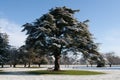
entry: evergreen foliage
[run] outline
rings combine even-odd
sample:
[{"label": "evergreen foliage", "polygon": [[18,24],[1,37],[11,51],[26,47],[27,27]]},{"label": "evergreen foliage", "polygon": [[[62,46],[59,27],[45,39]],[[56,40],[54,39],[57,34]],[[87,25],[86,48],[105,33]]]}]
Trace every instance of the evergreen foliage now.
[{"label": "evergreen foliage", "polygon": [[77,12],[79,12],[79,10],[73,10],[69,8],[65,7],[55,7],[57,8],[52,8],[50,11],[34,21],[33,23],[27,23],[23,25],[24,29],[21,31],[27,31],[27,33],[26,33],[28,36],[26,40],[26,45],[28,49],[32,49],[31,48],[35,50],[40,50],[38,51],[42,54],[49,54],[54,55],[55,61],[55,66],[54,70],[59,70],[60,68],[59,63],[60,55],[63,53],[71,52],[75,53],[80,52],[84,54],[87,57],[91,54],[97,55],[99,59],[96,60],[101,61],[103,61],[103,59],[101,55],[97,52],[97,45],[98,44],[94,43],[92,35],[89,31],[88,26],[86,23],[86,21],[81,22],[74,18],[74,14]]},{"label": "evergreen foliage", "polygon": [[2,66],[3,68],[3,64],[5,64],[8,60],[8,52],[7,54],[9,46],[8,45],[8,35],[5,33],[0,33],[0,63]]}]

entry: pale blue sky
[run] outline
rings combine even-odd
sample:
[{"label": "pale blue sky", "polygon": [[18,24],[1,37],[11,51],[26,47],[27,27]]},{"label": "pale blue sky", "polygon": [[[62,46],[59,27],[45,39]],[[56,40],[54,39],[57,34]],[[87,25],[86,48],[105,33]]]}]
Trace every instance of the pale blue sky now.
[{"label": "pale blue sky", "polygon": [[2,31],[5,32],[9,33],[10,39],[10,44],[15,45],[13,46],[18,46],[22,45],[25,39],[25,37],[24,33],[21,33],[20,30],[21,30],[20,26],[21,26],[27,22],[32,22],[37,18],[46,13],[52,8],[62,6],[66,6],[73,9],[80,9],[80,12],[75,14],[75,16],[79,21],[83,21],[87,19],[88,19],[91,21],[87,24],[89,24],[91,33],[93,34],[96,39],[95,41],[102,44],[98,47],[100,48],[100,52],[108,52],[112,51],[117,53],[119,56],[120,50],[120,28],[120,0],[1,0],[0,3],[0,26]]}]

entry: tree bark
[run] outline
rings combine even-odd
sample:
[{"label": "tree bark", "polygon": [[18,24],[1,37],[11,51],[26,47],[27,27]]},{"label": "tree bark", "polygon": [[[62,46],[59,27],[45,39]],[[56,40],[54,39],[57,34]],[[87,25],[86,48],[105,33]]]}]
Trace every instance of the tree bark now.
[{"label": "tree bark", "polygon": [[10,64],[10,67],[12,67],[12,64]]},{"label": "tree bark", "polygon": [[56,71],[60,70],[60,56],[54,56],[55,58],[54,66],[55,64],[54,68],[54,71]]},{"label": "tree bark", "polygon": [[30,66],[31,64],[29,61],[28,66],[28,68],[32,67]]},{"label": "tree bark", "polygon": [[26,63],[24,63],[24,67],[26,67]]},{"label": "tree bark", "polygon": [[39,62],[38,66],[41,67],[41,64]]},{"label": "tree bark", "polygon": [[4,65],[4,64],[2,64],[1,66],[3,69]]},{"label": "tree bark", "polygon": [[13,63],[13,67],[15,68],[16,67],[16,63]]}]

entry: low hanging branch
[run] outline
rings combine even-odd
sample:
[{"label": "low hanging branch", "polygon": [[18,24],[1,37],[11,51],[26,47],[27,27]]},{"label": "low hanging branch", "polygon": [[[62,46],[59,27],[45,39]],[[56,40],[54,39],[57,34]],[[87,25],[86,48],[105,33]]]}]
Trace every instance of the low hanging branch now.
[{"label": "low hanging branch", "polygon": [[88,29],[88,26],[84,20],[84,22],[80,22],[75,18],[74,17],[75,12],[79,12],[79,10],[73,10],[69,8],[63,7],[55,7],[57,8],[53,8],[46,14],[45,14],[36,20],[35,22],[31,23],[27,23],[24,25],[22,26],[24,27],[23,31],[27,30],[27,34],[28,36],[26,42],[26,46],[42,49],[43,52],[47,54],[51,53],[55,58],[55,65],[54,70],[60,70],[59,62],[60,58],[60,55],[65,51],[63,50],[68,50],[72,52],[78,51],[84,54],[97,54],[93,52],[98,50],[97,49],[96,43],[93,42],[93,38],[91,34]]}]

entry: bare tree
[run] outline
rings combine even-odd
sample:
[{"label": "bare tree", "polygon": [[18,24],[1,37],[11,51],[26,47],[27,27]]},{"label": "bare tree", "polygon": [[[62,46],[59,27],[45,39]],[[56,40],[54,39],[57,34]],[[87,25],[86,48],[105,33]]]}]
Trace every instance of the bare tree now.
[{"label": "bare tree", "polygon": [[118,56],[113,52],[107,52],[109,53],[105,53],[104,55],[107,59],[108,60],[108,64],[117,65],[119,65],[120,63],[120,57]]}]

